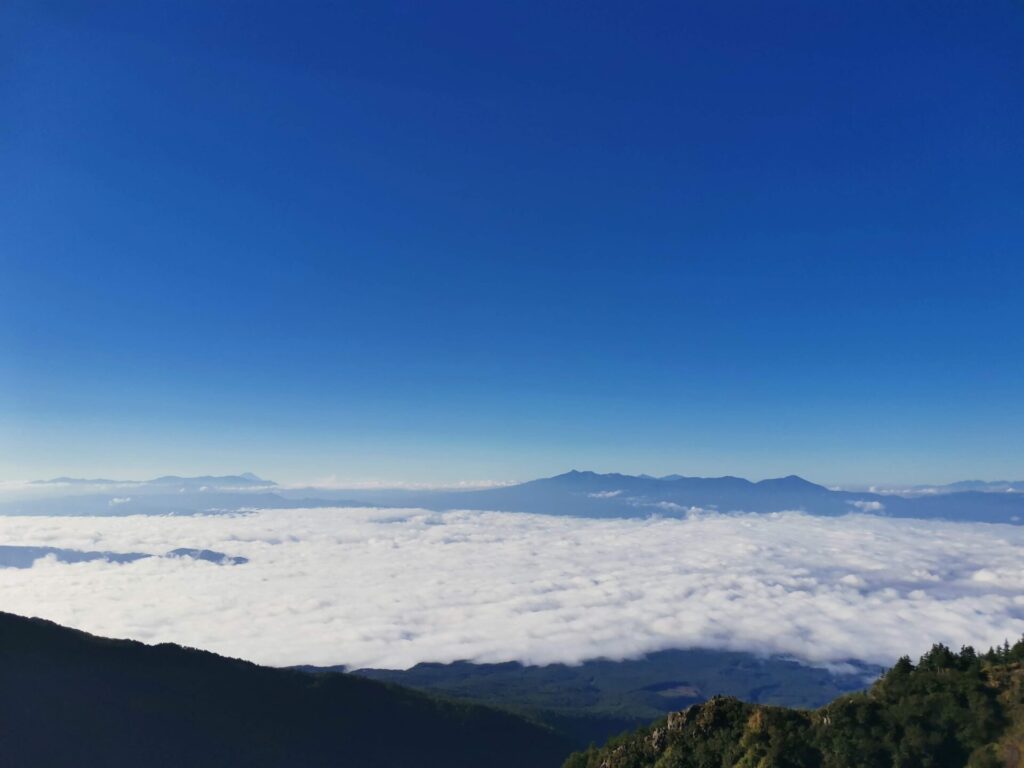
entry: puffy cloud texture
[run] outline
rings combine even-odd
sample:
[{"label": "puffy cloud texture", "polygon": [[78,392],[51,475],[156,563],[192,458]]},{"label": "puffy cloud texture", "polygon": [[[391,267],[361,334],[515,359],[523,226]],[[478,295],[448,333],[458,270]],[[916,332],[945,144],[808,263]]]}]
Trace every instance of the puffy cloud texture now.
[{"label": "puffy cloud texture", "polygon": [[37,561],[32,569],[0,569],[0,610],[36,615],[103,635],[182,643],[264,663],[404,667],[423,661],[477,661],[574,662],[596,657],[624,658],[671,647],[708,647],[784,654],[823,665],[854,658],[887,664],[903,653],[918,654],[933,643],[989,645],[1024,633],[1024,528],[890,519],[856,514],[832,519],[793,513],[770,515],[696,515],[687,519],[601,520],[505,513],[362,509],[315,509],[187,517],[0,517],[0,544],[127,552],[161,552],[178,547],[213,549],[250,560],[232,569],[192,558],[148,558],[129,563]]}]

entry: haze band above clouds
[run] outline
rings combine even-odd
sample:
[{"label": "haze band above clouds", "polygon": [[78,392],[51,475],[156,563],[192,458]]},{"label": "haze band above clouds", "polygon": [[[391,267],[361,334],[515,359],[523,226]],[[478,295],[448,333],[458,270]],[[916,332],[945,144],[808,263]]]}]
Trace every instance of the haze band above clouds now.
[{"label": "haze band above clouds", "polygon": [[125,564],[97,561],[68,564],[42,558],[31,569],[0,569],[0,610],[40,616],[102,635],[180,643],[273,665],[314,664],[404,668],[422,661],[576,662],[597,657],[624,658],[666,648],[709,647],[788,655],[822,665],[857,659],[886,664],[905,653],[918,654],[937,641],[986,647],[1024,632],[1024,527],[896,520],[856,513],[832,519],[793,513],[766,515],[695,515],[687,519],[599,520],[509,513],[363,509],[315,509],[181,517],[0,517],[0,543],[113,551],[163,552],[176,547],[207,548],[250,559],[233,569],[191,559],[148,558]]}]

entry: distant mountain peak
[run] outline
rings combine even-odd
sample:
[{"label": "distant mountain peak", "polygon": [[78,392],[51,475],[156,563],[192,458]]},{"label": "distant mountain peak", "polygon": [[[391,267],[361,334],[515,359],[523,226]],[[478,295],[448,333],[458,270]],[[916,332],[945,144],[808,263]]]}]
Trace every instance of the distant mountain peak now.
[{"label": "distant mountain peak", "polygon": [[758,482],[757,485],[789,488],[796,489],[818,489],[823,487],[794,474],[783,477],[766,479]]},{"label": "distant mountain peak", "polygon": [[595,472],[587,470],[582,470],[572,469],[567,472],[547,478],[551,480],[570,479],[578,479],[599,477],[602,476]]}]

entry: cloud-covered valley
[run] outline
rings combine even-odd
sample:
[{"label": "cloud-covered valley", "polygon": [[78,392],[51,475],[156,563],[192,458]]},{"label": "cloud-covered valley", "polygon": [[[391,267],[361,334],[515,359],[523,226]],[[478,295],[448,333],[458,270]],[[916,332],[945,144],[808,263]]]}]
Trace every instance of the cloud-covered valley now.
[{"label": "cloud-covered valley", "polygon": [[508,513],[347,508],[268,510],[245,514],[174,517],[0,517],[0,545],[112,552],[164,552],[182,547],[212,550],[249,561],[229,568],[195,557],[145,557],[128,562],[36,560],[32,568],[0,568],[0,610],[50,619],[102,635],[181,643],[274,665],[311,664],[405,668],[421,661],[575,662],[597,657],[624,658],[666,648],[708,647],[787,655],[823,665],[853,659],[887,664],[903,653],[918,654],[935,642],[986,646],[1024,633],[1024,527],[902,520],[859,514],[830,518],[795,513],[600,520]]}]

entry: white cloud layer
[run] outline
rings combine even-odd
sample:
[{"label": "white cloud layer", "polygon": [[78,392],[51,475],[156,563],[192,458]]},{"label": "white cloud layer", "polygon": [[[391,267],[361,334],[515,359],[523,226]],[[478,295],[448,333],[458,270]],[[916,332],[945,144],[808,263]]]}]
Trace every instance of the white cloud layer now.
[{"label": "white cloud layer", "polygon": [[0,517],[0,544],[127,552],[162,552],[178,547],[209,548],[250,560],[231,569],[188,558],[147,558],[123,565],[99,561],[69,564],[43,558],[30,569],[0,569],[0,610],[37,615],[102,635],[181,643],[263,663],[406,667],[421,661],[477,661],[572,662],[603,656],[620,659],[664,648],[696,646],[786,654],[818,664],[854,658],[887,664],[903,653],[918,654],[935,642],[986,646],[1024,633],[1024,528],[890,519],[856,514],[832,519],[793,513],[773,515],[701,515],[689,519],[601,520],[505,513],[364,509],[315,509],[188,517]]}]

